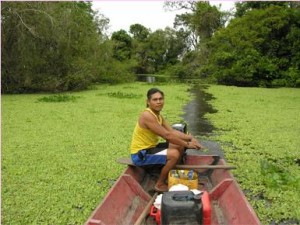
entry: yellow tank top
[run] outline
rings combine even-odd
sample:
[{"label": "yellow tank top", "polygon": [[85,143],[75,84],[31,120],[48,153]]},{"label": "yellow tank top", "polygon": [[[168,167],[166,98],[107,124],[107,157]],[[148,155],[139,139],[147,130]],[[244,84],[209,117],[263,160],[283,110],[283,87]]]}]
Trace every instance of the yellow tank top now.
[{"label": "yellow tank top", "polygon": [[[131,154],[134,154],[141,150],[150,148],[154,147],[158,144],[159,140],[159,136],[154,133],[148,129],[140,127],[139,123],[137,122],[134,130],[131,144],[130,151],[131,149]],[[162,124],[162,118],[160,114],[157,118],[157,116],[154,112],[150,111],[152,110],[148,108],[144,110],[149,112],[156,117],[157,121],[161,126]]]}]

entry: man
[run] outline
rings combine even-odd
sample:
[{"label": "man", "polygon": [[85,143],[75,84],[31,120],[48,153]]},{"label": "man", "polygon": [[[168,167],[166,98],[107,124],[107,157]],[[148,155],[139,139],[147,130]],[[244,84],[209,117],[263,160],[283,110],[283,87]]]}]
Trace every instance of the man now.
[{"label": "man", "polygon": [[[160,90],[156,88],[151,88],[147,93],[147,107],[141,114],[135,127],[133,134],[131,145],[131,157],[134,164],[138,166],[153,165],[163,165],[160,175],[155,186],[155,190],[158,192],[164,192],[169,190],[165,182],[168,176],[169,171],[179,162],[186,148],[191,149],[200,149],[204,147],[194,138],[189,134],[185,134],[172,128],[159,113],[163,109],[164,103],[164,93]],[[159,143],[159,137],[164,139],[169,143]]]}]

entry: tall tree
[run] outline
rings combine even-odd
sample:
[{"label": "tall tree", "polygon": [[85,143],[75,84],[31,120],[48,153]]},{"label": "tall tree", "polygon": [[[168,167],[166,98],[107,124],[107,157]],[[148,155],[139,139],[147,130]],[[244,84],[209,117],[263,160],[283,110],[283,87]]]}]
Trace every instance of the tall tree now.
[{"label": "tall tree", "polygon": [[167,27],[164,30],[160,29],[150,34],[148,38],[144,42],[145,53],[146,71],[148,73],[156,73],[164,69],[169,65],[173,65],[178,62],[180,58],[186,50],[185,37],[183,33]]},{"label": "tall tree", "polygon": [[255,86],[261,85],[266,86],[274,85],[279,82],[284,85],[291,86],[297,86],[300,82],[299,71],[300,47],[299,43],[300,27],[300,15],[298,10],[290,7],[272,5],[266,8],[251,10],[246,13],[243,17],[237,18],[230,23],[227,28],[216,33],[208,45],[212,52],[208,56],[209,60],[206,66],[202,70],[202,74],[209,74],[215,77],[220,83],[240,85]]},{"label": "tall tree", "polygon": [[2,2],[2,25],[1,29],[2,47],[1,51],[2,57],[2,92],[47,91],[71,90],[85,88],[94,81],[98,79],[100,67],[98,60],[103,58],[101,47],[105,39],[104,35],[101,35],[98,25],[102,23],[103,27],[108,22],[106,18],[99,17],[95,19],[95,14],[91,9],[91,3],[81,2]]},{"label": "tall tree", "polygon": [[114,41],[114,57],[120,61],[122,61],[127,60],[131,58],[132,43],[132,39],[130,36],[126,31],[121,29],[122,30],[117,31],[112,34],[111,40]]},{"label": "tall tree", "polygon": [[236,2],[235,5],[236,8],[235,17],[242,17],[247,12],[253,9],[264,9],[272,5],[285,6],[287,6],[291,3],[287,2],[271,1],[246,1],[244,2]]},{"label": "tall tree", "polygon": [[207,2],[197,2],[196,5],[196,9],[193,15],[191,22],[194,26],[197,33],[200,38],[200,41],[204,41],[212,37],[212,36],[215,32],[217,30],[222,27],[224,27],[226,20],[226,16],[227,14],[220,11],[216,6],[212,6]]},{"label": "tall tree", "polygon": [[140,24],[134,24],[130,26],[130,28],[129,32],[133,35],[133,39],[134,39],[138,41],[143,41],[148,37],[150,33],[150,29],[148,29],[142,25]]},{"label": "tall tree", "polygon": [[131,33],[133,37],[132,48],[132,56],[136,63],[134,70],[136,74],[145,74],[149,73],[149,65],[147,55],[147,40],[151,32],[150,29],[147,28],[140,24],[134,24],[130,26],[130,33]]},{"label": "tall tree", "polygon": [[200,41],[204,41],[210,38],[216,30],[224,26],[226,21],[228,20],[229,12],[222,12],[219,8],[215,6],[211,6],[209,2],[194,1],[190,1],[184,2],[178,1],[176,2],[169,2],[165,3],[165,8],[169,10],[178,10],[183,9],[187,11],[185,13],[176,15],[174,23],[174,27],[178,29],[183,29],[189,33],[190,37],[188,40],[188,42],[191,46],[192,49],[196,49]]},{"label": "tall tree", "polygon": [[187,38],[187,34],[181,30],[177,31],[171,28],[167,27],[163,30],[159,29],[153,32],[149,29],[140,24],[134,24],[130,26],[130,32],[132,35],[132,58],[135,62],[135,72],[138,74],[143,74],[156,73],[164,69],[170,65],[176,64],[182,56],[187,50],[187,46],[185,40]]}]

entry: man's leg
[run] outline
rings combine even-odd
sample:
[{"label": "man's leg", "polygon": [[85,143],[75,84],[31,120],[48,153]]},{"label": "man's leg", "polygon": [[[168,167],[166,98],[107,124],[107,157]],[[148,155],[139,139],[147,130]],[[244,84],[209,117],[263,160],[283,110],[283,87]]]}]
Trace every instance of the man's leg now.
[{"label": "man's leg", "polygon": [[184,148],[183,147],[171,144],[169,144],[169,147],[167,151],[167,159],[166,163],[163,167],[160,174],[159,178],[156,184],[156,187],[162,191],[168,191],[168,188],[166,184],[165,185],[165,180],[167,179],[169,171],[175,167],[175,166],[181,158],[184,152]]}]

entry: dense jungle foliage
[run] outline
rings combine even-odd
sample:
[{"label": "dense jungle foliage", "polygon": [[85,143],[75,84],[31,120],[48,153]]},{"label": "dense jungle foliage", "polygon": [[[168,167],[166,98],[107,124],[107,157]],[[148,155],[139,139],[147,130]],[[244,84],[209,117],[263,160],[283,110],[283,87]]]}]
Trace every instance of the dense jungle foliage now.
[{"label": "dense jungle foliage", "polygon": [[168,27],[153,31],[140,24],[132,24],[128,32],[124,30],[115,31],[111,36],[107,36],[107,27],[109,23],[109,19],[99,12],[93,10],[91,2],[7,2],[1,2],[2,7],[1,12],[2,19],[1,34],[2,43],[1,50],[1,68],[2,80],[1,87],[2,93],[17,93],[46,91],[54,92],[85,89],[94,83],[111,83],[126,82],[134,80],[137,74],[160,74],[181,79],[193,78],[204,79],[217,83],[241,86],[279,86],[300,87],[300,6],[298,2],[236,2],[234,11],[228,12],[207,2],[184,1],[176,2],[165,2],[164,7],[168,10],[178,10],[173,28]]}]

